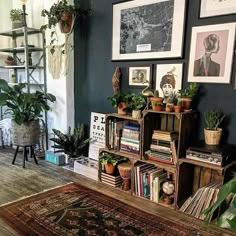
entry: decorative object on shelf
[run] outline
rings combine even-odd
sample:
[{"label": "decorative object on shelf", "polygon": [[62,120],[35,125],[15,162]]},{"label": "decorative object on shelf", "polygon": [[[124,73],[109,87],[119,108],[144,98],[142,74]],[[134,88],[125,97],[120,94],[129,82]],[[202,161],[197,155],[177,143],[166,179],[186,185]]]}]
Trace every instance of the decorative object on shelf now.
[{"label": "decorative object on shelf", "polygon": [[[149,98],[152,106],[153,111],[154,110],[159,110],[160,106],[163,102],[164,98],[159,96],[159,91],[157,90],[156,89],[153,93],[153,97],[151,97]],[[158,105],[158,109],[157,107]]]},{"label": "decorative object on shelf", "polygon": [[132,93],[131,96],[131,98],[128,104],[128,106],[132,111],[132,116],[133,118],[137,118],[137,119],[141,118],[142,114],[142,110],[143,110],[146,104],[146,101],[143,95],[141,94],[136,94]]},{"label": "decorative object on shelf", "polygon": [[10,18],[12,22],[12,29],[14,29],[19,28],[23,26],[23,17],[22,19],[23,11],[20,9],[11,9],[10,12]]},{"label": "decorative object on shelf", "polygon": [[56,137],[49,139],[54,142],[53,148],[57,149],[55,153],[59,152],[63,152],[69,156],[69,165],[70,167],[74,167],[74,160],[80,156],[84,154],[86,148],[91,139],[86,137],[84,124],[78,124],[78,126],[73,129],[73,134],[71,131],[71,127],[68,128],[68,132],[65,134],[61,132],[62,131],[56,129],[52,129],[53,133],[57,136]]},{"label": "decorative object on shelf", "polygon": [[174,109],[176,113],[180,113],[182,109],[182,101],[180,100],[178,100],[176,106],[175,104]]},{"label": "decorative object on shelf", "polygon": [[174,111],[174,105],[177,101],[178,97],[178,93],[175,92],[177,91],[171,91],[171,92],[168,97],[166,101],[166,110],[167,112],[171,112]]},{"label": "decorative object on shelf", "polygon": [[232,14],[236,13],[236,8],[235,1],[233,0],[201,0],[200,18],[217,16],[220,15]]},{"label": "decorative object on shelf", "polygon": [[206,126],[204,130],[205,143],[208,145],[218,145],[220,142],[221,137],[222,133],[222,129],[220,128],[219,127],[225,117],[225,116],[222,112],[212,110],[214,111],[208,111],[204,113],[205,122]]},{"label": "decorative object on shelf", "polygon": [[[67,0],[61,0],[52,5],[49,10],[43,9],[41,13],[41,16],[49,18],[48,19],[48,24],[43,25],[41,26],[41,30],[51,29],[55,29],[51,32],[51,40],[50,45],[53,45],[57,39],[56,38],[56,33],[55,28],[58,23],[62,33],[69,34],[72,32],[74,24],[76,18],[80,19],[84,18],[90,14],[92,10],[84,10],[78,5],[75,6],[68,3]],[[54,48],[52,48],[51,51],[52,55],[54,52]]]},{"label": "decorative object on shelf", "polygon": [[121,71],[119,67],[116,67],[116,69],[113,75],[112,80],[113,93],[116,94],[120,89],[120,81]]},{"label": "decorative object on shelf", "polygon": [[151,77],[151,66],[137,66],[135,67],[129,67],[129,86],[148,86],[150,85]]},{"label": "decorative object on shelf", "polygon": [[131,163],[127,162],[125,162],[120,164],[119,163],[118,168],[121,178],[123,179],[122,189],[125,191],[126,191],[130,190],[131,186]]},{"label": "decorative object on shelf", "polygon": [[[161,58],[182,57],[182,43],[184,28],[185,4],[185,0],[166,1],[152,0],[147,1],[145,0],[140,0],[138,1],[131,1],[119,3],[115,3],[113,6],[113,26],[112,49],[112,60],[131,60],[155,58]],[[158,14],[158,12],[162,12],[162,14]]]},{"label": "decorative object on shelf", "polygon": [[178,100],[180,100],[182,103],[182,108],[185,110],[190,110],[192,99],[195,94],[196,96],[196,94],[198,90],[198,84],[196,82],[192,82],[192,84],[191,82],[187,88],[182,88],[184,89],[179,90],[179,95],[180,93]]},{"label": "decorative object on shelf", "polygon": [[223,24],[210,25],[193,27],[192,29],[191,46],[189,59],[188,82],[213,83],[230,83],[232,62],[233,60],[234,47],[235,35],[235,23],[225,23]]},{"label": "decorative object on shelf", "polygon": [[49,93],[44,93],[37,91],[34,93],[30,93],[24,92],[25,84],[20,84],[10,87],[5,80],[0,79],[0,88],[5,93],[0,93],[0,106],[7,106],[8,108],[7,112],[10,112],[12,115],[12,143],[15,145],[31,145],[39,143],[39,129],[40,131],[39,122],[39,118],[42,117],[42,112],[50,109],[49,104],[48,106],[47,101],[53,102],[57,99],[55,96]]},{"label": "decorative object on shelf", "polygon": [[175,187],[172,181],[167,181],[163,183],[162,188],[162,189],[165,194],[164,198],[163,200],[165,204],[170,205],[173,203],[174,199],[174,195]]},{"label": "decorative object on shelf", "polygon": [[127,114],[127,110],[129,102],[131,98],[131,94],[127,93],[124,93],[119,90],[116,94],[113,95],[108,97],[107,99],[110,101],[111,101],[112,105],[113,108],[117,108],[118,110],[118,114],[125,115]]},{"label": "decorative object on shelf", "polygon": [[9,57],[8,55],[5,61],[5,64],[9,66],[15,65],[15,61],[13,57],[9,55]]},{"label": "decorative object on shelf", "polygon": [[214,213],[223,202],[227,202],[227,207],[225,211],[217,218],[216,223],[219,226],[223,228],[229,228],[233,231],[236,232],[236,220],[235,216],[236,206],[236,200],[235,196],[236,190],[236,176],[229,181],[222,186],[218,194],[217,199],[214,204],[209,207],[202,212],[201,214],[205,216],[205,221],[208,225],[209,224],[211,220]]},{"label": "decorative object on shelf", "polygon": [[162,64],[160,65],[156,65],[156,89],[160,91],[160,96],[165,98],[163,102],[166,103],[168,98],[171,94],[173,92],[177,93],[181,88],[182,86],[182,78],[183,64]]}]

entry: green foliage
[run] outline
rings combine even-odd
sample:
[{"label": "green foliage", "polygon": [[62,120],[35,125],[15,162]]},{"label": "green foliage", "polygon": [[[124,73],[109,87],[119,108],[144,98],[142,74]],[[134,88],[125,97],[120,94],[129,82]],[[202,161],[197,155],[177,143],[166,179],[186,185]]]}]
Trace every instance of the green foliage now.
[{"label": "green foliage", "polygon": [[[55,3],[51,6],[49,10],[43,9],[40,16],[47,17],[48,21],[48,24],[42,25],[40,29],[44,31],[48,28],[49,29],[54,29],[51,33],[51,40],[50,45],[53,45],[56,40],[58,40],[54,37],[56,36],[56,32],[55,30],[56,24],[61,20],[62,22],[63,25],[67,25],[67,22],[62,20],[61,19],[61,18],[62,13],[70,13],[74,15],[75,15],[76,19],[81,19],[86,17],[90,15],[91,14],[91,10],[84,10],[78,5],[75,6],[73,5],[68,4],[67,0],[62,0],[57,3]],[[51,53],[53,54],[55,50],[56,49],[52,48]]]},{"label": "green foliage", "polygon": [[124,93],[119,90],[116,94],[113,95],[108,97],[107,100],[109,100],[111,103],[113,108],[117,108],[120,103],[123,102],[127,104],[129,104],[130,101],[132,96],[130,93]]},{"label": "green foliage", "polygon": [[17,124],[21,125],[22,123],[35,120],[42,116],[41,113],[50,109],[49,104],[48,106],[47,101],[56,102],[56,97],[48,92],[47,94],[37,91],[34,93],[27,93],[23,91],[27,84],[20,84],[10,87],[6,81],[0,78],[0,88],[2,92],[0,94],[0,106],[7,106],[8,108],[5,113],[12,113],[12,118]]},{"label": "green foliage", "polygon": [[198,84],[195,82],[191,82],[187,88],[179,90],[180,96],[182,98],[192,98],[195,94],[196,96],[196,94],[198,90]]},{"label": "green foliage", "polygon": [[60,131],[56,129],[52,129],[56,137],[49,139],[55,143],[52,147],[58,149],[54,152],[63,152],[69,155],[70,158],[74,158],[79,156],[82,155],[87,145],[90,141],[92,139],[86,137],[85,133],[84,124],[78,124],[78,127],[74,128],[73,133],[71,133],[71,127],[68,128],[68,132],[65,134]]},{"label": "green foliage", "polygon": [[217,130],[219,127],[225,116],[222,112],[218,111],[208,111],[204,113],[205,122],[206,126],[206,129],[211,130]]},{"label": "green foliage", "polygon": [[132,93],[130,99],[128,106],[130,109],[135,110],[141,110],[145,107],[146,103],[145,97],[141,94],[136,94]]},{"label": "green foliage", "polygon": [[159,97],[159,91],[157,90],[156,89],[153,93],[154,97],[157,97],[155,98]]},{"label": "green foliage", "polygon": [[178,106],[182,106],[182,101],[180,100],[178,100],[176,105]]},{"label": "green foliage", "polygon": [[178,94],[176,91],[172,91],[167,99],[167,103],[170,103],[175,104],[177,102]]},{"label": "green foliage", "polygon": [[108,152],[103,152],[99,157],[99,161],[102,165],[111,164],[114,166],[115,166],[120,163],[128,160],[127,158],[123,157],[113,154],[107,153]]},{"label": "green foliage", "polygon": [[[206,221],[205,219],[206,224],[209,224],[213,214],[222,203],[230,197],[232,198],[232,194],[236,194],[236,177],[235,177],[223,185],[219,192],[218,196],[217,197],[217,201],[211,206],[204,210],[201,214],[204,214],[206,217]],[[231,228],[232,230],[236,232],[236,199],[234,196],[229,206],[218,219],[217,218],[216,224],[221,227]]]},{"label": "green foliage", "polygon": [[12,22],[15,21],[21,21],[22,20],[22,16],[23,12],[21,9],[11,9],[10,14],[10,18]]}]

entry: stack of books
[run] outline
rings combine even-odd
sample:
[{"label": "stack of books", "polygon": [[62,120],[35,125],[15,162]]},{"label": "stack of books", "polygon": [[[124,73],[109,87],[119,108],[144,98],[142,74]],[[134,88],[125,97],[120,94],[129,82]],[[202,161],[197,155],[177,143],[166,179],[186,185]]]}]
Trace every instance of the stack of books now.
[{"label": "stack of books", "polygon": [[222,185],[221,183],[213,182],[211,183],[198,189],[196,193],[188,198],[181,207],[180,210],[181,211],[191,215],[202,220],[203,220],[207,217],[204,215],[200,213],[210,206],[214,204],[217,199],[217,198],[219,191],[219,190]]},{"label": "stack of books", "polygon": [[101,172],[101,182],[102,182],[109,185],[113,187],[120,187],[122,185],[122,181],[123,181],[121,177],[118,175],[119,176],[114,176],[107,174],[103,172]]},{"label": "stack of books", "polygon": [[122,135],[120,143],[120,151],[139,155],[140,153],[140,125],[135,123],[127,123],[129,124],[125,124],[122,131]]},{"label": "stack of books", "polygon": [[174,131],[170,131],[154,130],[152,137],[152,142],[150,146],[150,150],[147,151],[146,154],[149,160],[152,160],[161,162],[169,164],[176,164],[177,162],[176,146],[176,142],[178,139],[178,133]]}]

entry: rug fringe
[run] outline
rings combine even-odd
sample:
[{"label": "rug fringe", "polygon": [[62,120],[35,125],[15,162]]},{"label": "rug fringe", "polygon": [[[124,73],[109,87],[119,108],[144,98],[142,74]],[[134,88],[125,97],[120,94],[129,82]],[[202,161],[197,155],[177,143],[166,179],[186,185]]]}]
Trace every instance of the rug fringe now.
[{"label": "rug fringe", "polygon": [[0,205],[0,207],[1,207],[17,202],[21,200],[29,198],[33,196],[35,196],[39,194],[44,193],[51,190],[56,189],[61,187],[66,186],[70,184],[72,184],[75,182],[68,182],[68,183],[61,185],[57,186],[47,189],[44,190],[40,192],[32,194],[27,196],[23,196],[23,197],[17,199],[10,202],[5,203]]}]

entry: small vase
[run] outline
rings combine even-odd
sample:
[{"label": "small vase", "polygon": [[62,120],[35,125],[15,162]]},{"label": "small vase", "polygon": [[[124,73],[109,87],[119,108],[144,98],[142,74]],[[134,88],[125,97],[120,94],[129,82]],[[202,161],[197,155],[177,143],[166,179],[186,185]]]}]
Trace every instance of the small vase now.
[{"label": "small vase", "polygon": [[132,118],[136,118],[137,119],[141,118],[142,114],[141,115],[141,110],[133,110],[132,113]]}]

